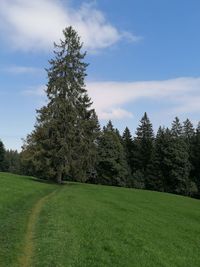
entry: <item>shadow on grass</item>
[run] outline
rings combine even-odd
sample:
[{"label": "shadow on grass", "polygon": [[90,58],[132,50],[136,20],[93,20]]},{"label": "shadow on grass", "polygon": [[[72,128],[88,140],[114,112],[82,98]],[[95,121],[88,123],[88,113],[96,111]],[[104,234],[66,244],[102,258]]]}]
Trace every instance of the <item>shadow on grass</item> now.
[{"label": "shadow on grass", "polygon": [[44,179],[40,179],[35,177],[27,176],[27,180],[28,179],[35,182],[41,183],[52,184],[57,184],[53,181]]},{"label": "shadow on grass", "polygon": [[65,186],[74,186],[80,184],[80,182],[76,182],[72,180],[68,179],[70,180],[65,180],[60,184],[56,183],[55,181],[39,178],[32,176],[25,175],[17,173],[1,172],[0,171],[0,175],[14,176],[24,180],[28,180],[40,183],[56,185]]},{"label": "shadow on grass", "polygon": [[77,183],[72,181],[64,181],[60,184],[56,183],[55,181],[43,179],[38,178],[30,176],[27,176],[27,180],[28,179],[35,182],[49,184],[61,186],[73,186],[77,185]]}]

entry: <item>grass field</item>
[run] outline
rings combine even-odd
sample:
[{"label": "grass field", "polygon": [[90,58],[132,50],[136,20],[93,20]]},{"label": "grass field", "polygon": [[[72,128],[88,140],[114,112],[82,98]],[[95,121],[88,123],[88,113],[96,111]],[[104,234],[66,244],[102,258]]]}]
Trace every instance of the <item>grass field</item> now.
[{"label": "grass field", "polygon": [[121,188],[72,183],[62,186],[39,182],[35,179],[26,177],[0,173],[0,266],[15,267],[98,267],[104,266],[109,267],[134,267],[160,267],[165,266],[200,267],[200,201],[184,197],[161,193]]}]

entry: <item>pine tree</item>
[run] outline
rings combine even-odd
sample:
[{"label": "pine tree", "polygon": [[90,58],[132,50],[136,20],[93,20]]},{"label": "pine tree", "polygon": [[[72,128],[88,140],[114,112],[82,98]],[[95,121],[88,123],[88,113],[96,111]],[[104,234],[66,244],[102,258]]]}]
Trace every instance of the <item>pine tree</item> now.
[{"label": "pine tree", "polygon": [[72,27],[68,27],[63,31],[64,39],[60,41],[60,44],[55,44],[55,58],[49,61],[51,67],[47,70],[48,76],[48,82],[46,91],[48,104],[37,111],[37,122],[33,134],[29,135],[24,146],[23,155],[27,156],[33,164],[33,169],[39,177],[54,179],[60,184],[63,178],[69,177],[74,180],[85,181],[89,172],[93,166],[93,150],[95,150],[95,144],[97,124],[97,118],[95,112],[91,107],[91,102],[87,94],[85,86],[86,69],[88,65],[83,61],[86,54],[81,52],[82,48],[82,44],[78,35]]},{"label": "pine tree", "polygon": [[148,117],[146,111],[145,113],[141,120],[136,132],[136,136],[134,139],[134,172],[139,171],[144,177],[145,178],[147,174],[149,165],[151,163],[152,157],[153,146],[154,138],[153,128],[151,123]]},{"label": "pine tree", "polygon": [[104,127],[103,131],[99,139],[98,150],[98,162],[97,167],[98,179],[98,183],[103,184],[119,186],[126,186],[127,184],[127,179],[129,174],[128,171],[128,166],[126,160],[125,152],[124,149],[116,132],[112,125],[111,121],[110,120],[106,127]]}]

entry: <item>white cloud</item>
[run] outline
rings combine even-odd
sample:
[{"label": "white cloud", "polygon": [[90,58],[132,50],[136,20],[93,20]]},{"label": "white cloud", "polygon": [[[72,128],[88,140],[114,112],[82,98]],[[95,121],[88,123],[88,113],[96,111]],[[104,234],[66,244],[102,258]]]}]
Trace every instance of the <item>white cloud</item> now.
[{"label": "white cloud", "polygon": [[4,67],[0,68],[0,71],[7,72],[13,74],[32,74],[42,72],[43,70],[39,68],[30,67],[24,66],[7,66],[9,67]]},{"label": "white cloud", "polygon": [[69,6],[69,1],[66,1],[65,7],[61,0],[36,0],[32,1],[22,0],[0,0],[0,24],[2,36],[1,38],[7,38],[9,42],[13,45],[15,49],[30,50],[40,49],[47,50],[51,48],[54,41],[58,42],[62,35],[62,30],[67,26],[72,25],[80,34],[85,45],[85,48],[92,51],[108,47],[122,39],[126,38],[132,41],[137,41],[139,38],[127,32],[121,32],[113,26],[106,20],[105,15],[91,4],[84,4],[77,10],[76,10]]},{"label": "white cloud", "polygon": [[[200,91],[199,93],[199,94],[195,94],[195,91],[194,93],[192,89],[190,95],[189,93],[185,95],[181,96],[180,97],[179,101],[179,105],[171,110],[172,113],[181,114],[186,113],[190,113],[200,112],[200,95]],[[200,90],[200,86],[199,88],[199,92]]]},{"label": "white cloud", "polygon": [[[110,114],[110,119],[117,117],[112,115],[112,109],[124,108],[126,104],[134,102],[141,99],[157,100],[161,101],[165,100],[169,102],[167,103],[175,108],[169,112],[180,113],[186,113],[194,111],[200,111],[200,106],[198,100],[196,100],[200,98],[200,78],[184,77],[186,78],[179,78],[167,80],[157,81],[124,82],[98,82],[88,83],[87,86],[89,94],[94,102],[94,105],[100,118],[105,118],[105,112],[109,116]],[[192,94],[197,96],[191,97]],[[128,113],[126,117],[129,117]]]},{"label": "white cloud", "polygon": [[[133,103],[143,98],[155,101],[167,101],[170,108],[168,112],[176,114],[184,113],[199,112],[200,110],[200,77],[196,78],[190,77],[183,77],[174,79],[158,81],[123,82],[88,82],[87,85],[88,92],[94,104],[94,106],[100,119],[122,119],[131,117],[134,115],[126,108],[126,104]],[[39,88],[29,90],[29,94],[44,95],[44,87],[37,87]]]},{"label": "white cloud", "polygon": [[45,92],[46,86],[42,85],[35,87],[30,87],[29,89],[22,91],[22,94],[25,95],[30,96],[34,96],[45,97]]},{"label": "white cloud", "polygon": [[113,108],[109,111],[100,111],[98,115],[99,115],[100,119],[107,120],[111,119],[115,119],[132,118],[133,116],[133,114],[132,113],[121,108]]}]

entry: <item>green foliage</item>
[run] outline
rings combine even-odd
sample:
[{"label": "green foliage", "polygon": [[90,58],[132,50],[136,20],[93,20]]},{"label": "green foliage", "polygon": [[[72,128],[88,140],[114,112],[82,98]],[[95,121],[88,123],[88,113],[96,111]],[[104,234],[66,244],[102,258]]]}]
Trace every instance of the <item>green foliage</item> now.
[{"label": "green foliage", "polygon": [[167,128],[165,131],[165,128],[159,127],[155,141],[151,161],[149,165],[149,167],[146,179],[146,188],[153,190],[163,191],[166,190],[165,183],[165,178],[167,177],[168,173],[168,166],[167,168],[168,158],[169,152],[168,151],[170,147],[171,137],[170,131]]},{"label": "green foliage", "polygon": [[[132,138],[130,130],[126,127],[122,137],[118,130],[114,128],[110,120],[105,128],[101,131],[95,111],[86,128],[90,127],[88,133],[93,133],[93,138],[88,140],[87,145],[90,155],[90,160],[86,157],[89,164],[84,177],[82,164],[87,153],[83,150],[80,151],[81,139],[74,148],[76,158],[73,158],[74,168],[76,172],[68,171],[66,175],[70,180],[87,181],[85,182],[140,188],[193,196],[197,197],[200,196],[200,165],[199,161],[200,155],[200,124],[195,132],[193,125],[188,118],[182,125],[178,117],[176,117],[172,124],[171,130],[160,127],[155,139],[154,136],[152,125],[146,113],[143,116],[137,129],[136,137]],[[46,132],[45,128],[41,127],[39,132],[38,128],[34,135],[30,136],[29,149],[24,149],[22,153],[23,163],[24,169],[28,169],[28,175],[36,174],[41,177],[40,169],[45,173],[47,178],[52,176],[51,169],[48,165],[48,157],[42,155],[40,150],[34,144],[39,142],[33,140],[39,135],[38,139],[46,140],[40,137]],[[33,160],[32,154],[36,154],[35,155],[37,169],[32,169],[29,159]],[[39,155],[40,160],[37,160],[37,155]],[[79,172],[79,177],[75,174]],[[45,142],[47,148],[48,142]]]},{"label": "green foliage", "polygon": [[171,132],[174,137],[179,137],[183,135],[183,128],[178,117],[175,117],[174,121],[172,123]]},{"label": "green foliage", "polygon": [[131,183],[131,187],[139,189],[145,189],[145,181],[146,183],[145,179],[146,180],[143,172],[139,170],[135,171],[132,175]]},{"label": "green foliage", "polygon": [[195,135],[193,139],[192,146],[192,154],[191,158],[192,166],[192,173],[191,171],[192,180],[196,183],[198,190],[198,194],[200,197],[200,122],[197,127]]},{"label": "green foliage", "polygon": [[171,164],[171,169],[167,178],[166,176],[167,184],[167,192],[174,192],[180,194],[188,194],[189,178],[190,170],[191,166],[189,160],[189,154],[187,145],[183,137],[174,136],[172,131],[172,136],[169,149],[169,159],[168,157],[169,167]]},{"label": "green foliage", "polygon": [[193,138],[195,134],[195,132],[194,127],[192,123],[189,119],[185,119],[187,120],[183,122],[183,134],[184,138],[188,141],[191,141]]},{"label": "green foliage", "polygon": [[7,150],[5,154],[5,159],[7,164],[7,168],[6,171],[12,173],[21,174],[21,161],[20,152],[19,154],[17,150]]},{"label": "green foliage", "polygon": [[145,113],[141,120],[136,132],[136,136],[134,139],[134,158],[133,169],[135,173],[135,171],[139,171],[144,174],[143,175],[145,178],[147,175],[149,166],[152,160],[152,156],[154,139],[154,135],[152,125],[148,117],[146,111]]},{"label": "green foliage", "polygon": [[3,143],[0,139],[0,171],[6,171],[8,166],[7,162],[6,161],[6,151]]},{"label": "green foliage", "polygon": [[[173,123],[171,131],[160,127],[156,138],[154,151],[153,156],[153,161],[152,168],[148,176],[148,187],[146,188],[162,191],[185,195],[189,194],[190,180],[189,181],[190,168],[189,155],[187,145],[183,137],[178,134],[179,131],[176,131]],[[178,122],[178,119],[175,120]]]},{"label": "green foliage", "polygon": [[120,140],[118,135],[114,129],[110,120],[107,125],[104,129],[99,139],[98,148],[98,160],[97,165],[98,183],[111,185],[122,186],[127,186],[127,180],[129,172],[128,171],[128,166],[126,161],[126,157],[125,153],[124,148]]},{"label": "green foliage", "polygon": [[86,54],[81,52],[82,48],[82,44],[78,35],[72,27],[68,27],[63,32],[65,40],[61,40],[59,45],[55,44],[55,58],[49,61],[51,67],[47,70],[48,76],[48,82],[46,92],[49,103],[38,111],[37,122],[33,134],[29,135],[24,146],[23,153],[23,158],[27,165],[32,165],[31,170],[40,177],[48,179],[54,179],[59,183],[67,176],[73,177],[74,180],[82,181],[86,180],[89,172],[94,168],[95,150],[96,149],[95,142],[98,131],[98,121],[95,112],[91,107],[92,103],[86,92],[84,80],[86,76],[86,69],[88,65],[83,61]]},{"label": "green foliage", "polygon": [[125,151],[126,155],[126,159],[128,164],[131,169],[133,165],[133,142],[130,130],[126,127],[123,134],[122,138]]}]

